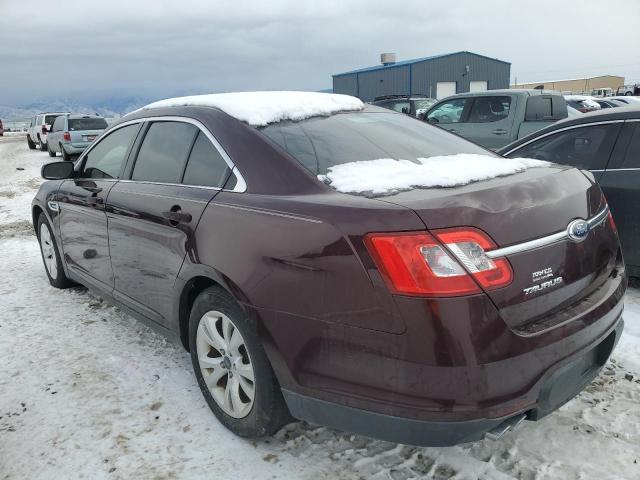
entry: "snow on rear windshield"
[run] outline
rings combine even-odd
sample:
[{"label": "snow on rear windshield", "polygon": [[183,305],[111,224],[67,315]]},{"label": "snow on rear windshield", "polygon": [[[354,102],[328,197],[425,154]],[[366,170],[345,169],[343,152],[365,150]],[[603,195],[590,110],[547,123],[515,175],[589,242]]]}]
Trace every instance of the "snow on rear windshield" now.
[{"label": "snow on rear windshield", "polygon": [[545,161],[522,158],[511,159],[494,156],[474,154],[457,154],[410,160],[385,158],[341,164],[330,167],[326,175],[319,175],[319,179],[341,192],[346,193],[367,194],[371,196],[382,196],[416,188],[453,187],[465,185],[470,183],[521,172],[529,168],[541,167],[552,165]]}]

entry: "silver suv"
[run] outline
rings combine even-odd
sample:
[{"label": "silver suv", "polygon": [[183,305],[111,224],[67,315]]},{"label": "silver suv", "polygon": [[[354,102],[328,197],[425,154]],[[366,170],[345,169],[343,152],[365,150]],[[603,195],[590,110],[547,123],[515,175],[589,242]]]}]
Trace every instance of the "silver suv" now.
[{"label": "silver suv", "polygon": [[31,120],[27,135],[27,141],[29,149],[36,149],[37,147],[42,151],[47,150],[47,138],[55,119],[61,115],[65,115],[69,112],[48,112],[44,113],[41,113],[35,116]]},{"label": "silver suv", "polygon": [[64,160],[69,160],[69,156],[81,154],[108,126],[106,121],[102,116],[95,115],[69,114],[58,117],[53,124],[47,143],[47,149],[50,156],[53,157],[59,152]]}]

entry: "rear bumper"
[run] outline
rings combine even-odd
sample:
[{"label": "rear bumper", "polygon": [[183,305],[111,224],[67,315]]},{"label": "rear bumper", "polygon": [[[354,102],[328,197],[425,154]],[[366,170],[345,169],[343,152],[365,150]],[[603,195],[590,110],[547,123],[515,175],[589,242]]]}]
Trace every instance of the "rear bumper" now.
[{"label": "rear bumper", "polygon": [[83,152],[91,143],[89,142],[87,143],[63,143],[63,146],[66,152],[70,154],[79,154]]},{"label": "rear bumper", "polygon": [[491,430],[498,429],[504,424],[511,423],[525,415],[528,420],[537,420],[549,414],[573,398],[595,378],[608,359],[623,332],[624,322],[619,316],[615,324],[602,340],[589,349],[572,356],[557,365],[538,383],[536,403],[529,408],[497,418],[479,418],[460,421],[444,421],[428,420],[390,415],[335,403],[303,395],[284,389],[283,394],[291,414],[297,418],[311,423],[344,430],[379,439],[406,444],[424,446],[447,446],[480,440]]}]

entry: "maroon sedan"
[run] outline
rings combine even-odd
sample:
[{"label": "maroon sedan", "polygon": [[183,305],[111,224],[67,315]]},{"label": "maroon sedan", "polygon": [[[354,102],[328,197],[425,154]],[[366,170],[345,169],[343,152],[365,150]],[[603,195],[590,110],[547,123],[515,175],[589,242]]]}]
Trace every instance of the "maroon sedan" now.
[{"label": "maroon sedan", "polygon": [[[58,162],[43,166],[44,183],[33,201],[33,219],[50,283],[59,289],[79,282],[180,342],[191,352],[195,374],[207,402],[220,421],[239,436],[270,435],[293,418],[397,442],[420,445],[448,445],[500,435],[523,419],[538,420],[571,399],[595,377],[610,355],[621,334],[626,275],[615,226],[600,187],[579,169],[551,164],[519,167],[508,173],[483,167],[507,161],[461,138],[398,113],[362,104],[355,98],[334,95],[272,92],[191,97],[162,102],[128,115],[108,129],[76,162]],[[338,174],[359,167],[350,183]]]}]

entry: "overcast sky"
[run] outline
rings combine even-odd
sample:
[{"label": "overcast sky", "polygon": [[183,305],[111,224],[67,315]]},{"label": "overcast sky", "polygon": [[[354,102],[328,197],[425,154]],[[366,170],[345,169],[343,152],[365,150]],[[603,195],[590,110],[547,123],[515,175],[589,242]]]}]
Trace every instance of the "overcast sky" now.
[{"label": "overcast sky", "polygon": [[18,105],[42,98],[62,96],[80,101],[121,96],[167,97],[179,94],[261,89],[301,89],[316,90],[331,87],[331,74],[379,63],[380,52],[396,52],[399,60],[462,50],[466,50],[512,62],[511,77],[521,82],[607,74],[624,75],[627,81],[640,81],[640,0],[528,1],[457,0],[453,1],[366,1],[330,0],[312,1],[118,0],[86,1],[58,0],[0,0],[0,104]]}]

